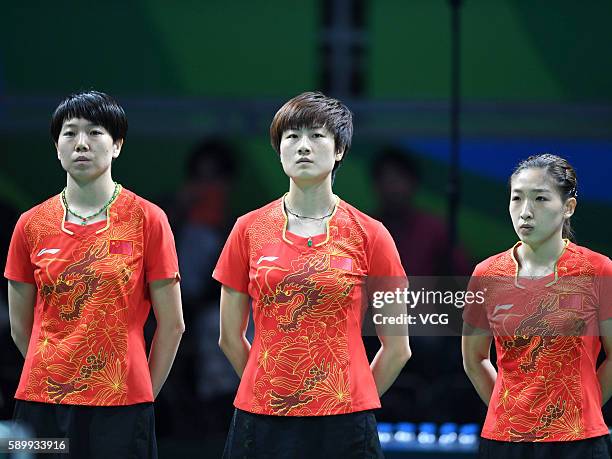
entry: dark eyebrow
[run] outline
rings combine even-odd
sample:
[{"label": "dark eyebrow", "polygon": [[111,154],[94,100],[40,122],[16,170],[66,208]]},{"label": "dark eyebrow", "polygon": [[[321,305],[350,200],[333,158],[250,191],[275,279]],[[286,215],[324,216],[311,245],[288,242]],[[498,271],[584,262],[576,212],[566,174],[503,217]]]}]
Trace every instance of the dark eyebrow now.
[{"label": "dark eyebrow", "polygon": [[[77,125],[73,123],[63,124],[63,128],[73,127],[77,127]],[[100,125],[95,123],[90,122],[85,125],[87,127],[97,126],[100,127]]]},{"label": "dark eyebrow", "polygon": [[[539,189],[532,189],[528,190],[529,192],[542,193],[551,193],[552,191],[548,189],[541,189],[537,188]],[[521,189],[513,189],[512,192],[523,193],[523,190]]]},{"label": "dark eyebrow", "polygon": [[325,125],[317,125],[315,126],[310,126],[290,127],[285,130],[286,131],[298,131],[302,129],[318,130],[321,129],[325,128]]}]

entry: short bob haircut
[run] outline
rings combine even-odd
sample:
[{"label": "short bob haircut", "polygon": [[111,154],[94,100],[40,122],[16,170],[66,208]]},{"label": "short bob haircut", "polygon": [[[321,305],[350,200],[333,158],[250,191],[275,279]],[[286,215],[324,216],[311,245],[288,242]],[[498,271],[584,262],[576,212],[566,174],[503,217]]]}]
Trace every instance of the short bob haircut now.
[{"label": "short bob haircut", "polygon": [[103,127],[109,132],[114,142],[120,139],[125,140],[128,128],[127,117],[122,107],[110,96],[104,93],[93,90],[75,92],[62,100],[52,115],[50,126],[50,133],[54,142],[57,143],[64,122],[73,118],[82,118]]},{"label": "short bob haircut", "polygon": [[290,129],[321,127],[328,129],[334,136],[336,152],[344,152],[343,158],[335,163],[332,173],[332,178],[350,149],[353,131],[352,113],[343,103],[336,99],[326,96],[320,92],[304,92],[285,103],[276,113],[270,126],[270,138],[271,144],[275,151],[280,155],[280,145],[283,132]]}]

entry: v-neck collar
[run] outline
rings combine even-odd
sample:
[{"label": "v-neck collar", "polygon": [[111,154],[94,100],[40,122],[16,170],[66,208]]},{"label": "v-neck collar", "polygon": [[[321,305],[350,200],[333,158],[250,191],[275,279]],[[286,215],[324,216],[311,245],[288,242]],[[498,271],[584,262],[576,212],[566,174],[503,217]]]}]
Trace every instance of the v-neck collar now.
[{"label": "v-neck collar", "polygon": [[86,225],[81,225],[77,223],[66,221],[67,214],[67,210],[59,194],[57,197],[63,210],[61,224],[61,230],[67,234],[72,236],[77,235],[88,234],[95,231],[96,235],[110,228],[110,211],[112,207],[117,201],[122,194],[123,188],[121,184],[118,184],[119,188],[117,194],[113,200],[108,206],[105,212],[106,216],[105,220],[104,220]]},{"label": "v-neck collar", "polygon": [[[553,273],[542,277],[525,281],[525,278],[521,281],[534,285],[545,281],[544,287],[549,287],[557,283],[559,279],[558,268],[559,263],[566,254],[571,243],[570,239],[563,239],[564,245],[562,252],[554,263]],[[520,265],[515,254],[518,247],[522,245],[522,241],[518,241],[510,250],[510,256],[515,266],[514,279],[514,285],[518,288],[525,289],[526,287],[519,282],[519,275]],[[552,281],[547,279],[553,276]]]},{"label": "v-neck collar", "polygon": [[330,235],[330,225],[336,214],[340,205],[340,199],[338,196],[334,195],[335,202],[333,211],[326,223],[326,228],[325,233],[322,233],[306,237],[298,235],[287,230],[288,222],[288,216],[285,210],[284,201],[285,197],[289,193],[285,193],[279,200],[278,206],[279,204],[284,219],[282,229],[282,239],[289,244],[309,248],[318,247],[323,245],[329,241]]}]

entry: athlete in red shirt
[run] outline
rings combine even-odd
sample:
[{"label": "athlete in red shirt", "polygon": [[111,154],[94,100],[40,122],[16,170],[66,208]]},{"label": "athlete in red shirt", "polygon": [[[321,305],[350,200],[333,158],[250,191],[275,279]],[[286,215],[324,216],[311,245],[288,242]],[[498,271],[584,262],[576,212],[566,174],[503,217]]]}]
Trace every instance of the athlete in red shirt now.
[{"label": "athlete in red shirt", "polygon": [[[571,234],[570,219],[576,207],[576,174],[567,161],[555,155],[546,154],[531,157],[519,164],[511,178],[510,216],[520,241],[510,250],[489,258],[476,266],[469,288],[485,292],[485,303],[468,305],[464,311],[465,331],[463,341],[464,368],[479,394],[488,407],[480,449],[480,457],[513,458],[549,457],[560,458],[609,458],[612,451],[607,427],[603,419],[601,407],[612,395],[612,366],[610,359],[612,347],[612,302],[610,283],[612,279],[612,260],[569,241]],[[494,338],[497,355],[497,371],[489,359],[490,346]],[[606,361],[597,369],[596,364],[602,343],[606,352]]]},{"label": "athlete in red shirt", "polygon": [[[371,365],[367,360],[361,336],[361,323],[371,288],[366,289],[366,280],[379,279],[388,287],[406,287],[406,277],[393,241],[384,226],[332,194],[333,176],[350,146],[352,131],[352,114],[341,102],[318,93],[304,93],[288,101],[276,114],[270,128],[272,146],[279,154],[284,171],[289,178],[289,192],[275,201],[238,219],[224,247],[213,275],[222,285],[221,302],[220,346],[242,379],[235,401],[236,410],[226,445],[225,457],[241,457],[247,452],[258,457],[381,457],[374,416],[371,410],[380,407],[379,396],[389,388],[410,355],[407,333],[391,336],[380,335],[382,346]],[[250,308],[255,326],[255,336],[251,345],[245,337]]]},{"label": "athlete in red shirt", "polygon": [[[62,167],[67,173],[67,186],[62,192],[27,211],[20,218],[13,233],[4,276],[9,279],[9,303],[12,337],[25,359],[16,398],[15,420],[28,424],[36,437],[65,437],[70,439],[70,456],[78,457],[156,457],[153,402],[168,375],[184,328],[181,307],[177,258],[172,233],[165,215],[160,208],[116,184],[111,177],[111,162],[119,156],[128,129],[124,110],[108,95],[94,91],[73,94],[60,103],[52,118],[51,132]],[[157,318],[157,327],[147,363],[143,329],[152,304]]]}]

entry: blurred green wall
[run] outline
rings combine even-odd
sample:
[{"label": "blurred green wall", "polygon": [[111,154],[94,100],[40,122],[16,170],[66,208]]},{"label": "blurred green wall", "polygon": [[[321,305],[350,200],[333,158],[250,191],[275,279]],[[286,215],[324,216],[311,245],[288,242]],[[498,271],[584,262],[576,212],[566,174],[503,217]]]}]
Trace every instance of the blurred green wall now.
[{"label": "blurred green wall", "polygon": [[[467,100],[572,102],[612,102],[612,87],[609,83],[612,70],[609,47],[612,35],[608,20],[612,17],[612,2],[603,0],[580,2],[569,0],[542,0],[537,2],[525,0],[462,0],[461,17],[462,93]],[[421,98],[443,99],[449,96],[450,9],[448,0],[378,0],[369,2],[372,50],[368,67],[371,96],[388,98]]]}]

